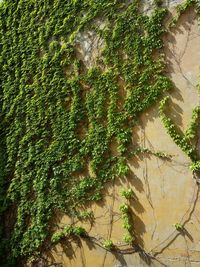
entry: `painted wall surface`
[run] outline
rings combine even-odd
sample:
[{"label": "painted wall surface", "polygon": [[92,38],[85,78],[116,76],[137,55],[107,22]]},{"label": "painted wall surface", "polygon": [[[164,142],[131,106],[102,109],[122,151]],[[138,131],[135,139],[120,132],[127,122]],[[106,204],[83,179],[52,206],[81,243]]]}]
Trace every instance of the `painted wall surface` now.
[{"label": "painted wall surface", "polygon": [[[158,104],[141,116],[139,125],[133,129],[133,143],[141,145],[150,149],[155,152],[161,151],[171,155],[170,159],[164,160],[149,154],[142,154],[129,160],[130,174],[128,178],[120,179],[107,185],[104,194],[105,198],[99,203],[87,207],[94,212],[95,221],[82,224],[91,236],[95,237],[95,240],[112,239],[117,246],[124,248],[124,243],[122,239],[124,232],[119,207],[123,200],[120,193],[123,188],[132,188],[136,196],[130,203],[132,210],[132,218],[135,231],[140,246],[147,253],[133,253],[124,255],[119,253],[110,252],[105,250],[89,240],[74,240],[57,244],[45,255],[56,266],[79,267],[125,267],[160,266],[181,267],[186,266],[195,267],[200,266],[200,198],[197,184],[189,167],[190,161],[183,152],[179,149],[166,132],[159,117]],[[188,10],[179,20],[177,26],[168,34],[164,37],[166,61],[166,70],[174,84],[174,88],[170,93],[170,103],[168,113],[180,130],[185,131],[191,119],[192,109],[199,104],[200,100],[196,86],[200,81],[199,75],[200,71],[200,27],[197,22],[196,15],[193,10]],[[88,66],[92,65],[96,58],[102,45],[101,40],[96,40],[92,32],[87,32],[77,39],[79,54]],[[59,227],[63,226],[70,222],[69,217],[60,215],[55,220]],[[184,231],[180,232],[175,229],[174,224],[181,223],[184,227]],[[165,1],[171,7],[182,1]],[[89,46],[87,41],[89,38],[94,47]],[[200,146],[198,141],[196,147]],[[149,0],[146,7],[150,4]]]}]

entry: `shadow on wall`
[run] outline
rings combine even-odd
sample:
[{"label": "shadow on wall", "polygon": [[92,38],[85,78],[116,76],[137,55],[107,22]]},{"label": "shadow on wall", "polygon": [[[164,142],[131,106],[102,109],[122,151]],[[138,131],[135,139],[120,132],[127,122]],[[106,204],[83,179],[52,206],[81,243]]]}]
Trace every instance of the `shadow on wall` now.
[{"label": "shadow on wall", "polygon": [[[193,85],[184,72],[181,61],[186,50],[189,38],[187,39],[182,51],[178,56],[176,53],[176,47],[177,43],[175,35],[184,33],[182,31],[190,32],[192,25],[196,19],[196,15],[193,9],[182,15],[179,20],[176,28],[173,28],[171,33],[167,34],[164,38],[165,48],[164,50],[166,58],[167,74],[173,81],[174,74],[178,72],[189,88],[194,87]],[[65,240],[61,241],[59,250],[56,246],[53,249],[53,253],[49,252],[46,254],[48,259],[52,264],[47,266],[63,266],[64,258],[67,257],[72,262],[77,262],[77,252],[79,249],[79,254],[80,266],[88,267],[87,264],[87,260],[83,250],[83,244],[81,240],[77,238],[72,240],[74,245],[69,241]],[[143,250],[145,246],[143,236],[146,231],[145,225],[141,218],[142,213],[146,212],[144,207],[136,195],[135,200],[130,200],[130,204],[132,211],[132,223],[135,228],[134,235],[136,239],[135,245],[138,246],[139,256],[146,266],[150,266],[154,260],[146,254]],[[127,176],[116,179],[115,183],[111,182],[107,184],[104,190],[104,195],[110,196],[112,204],[116,201],[120,202],[119,194],[114,191],[110,193],[113,186],[120,188],[126,184],[140,193],[144,192],[144,188],[145,186],[140,178],[136,176],[131,169]],[[183,109],[176,102],[184,102],[181,91],[174,82],[174,87],[171,93],[172,99],[169,104],[169,108],[167,114],[175,122],[177,126],[182,127],[183,123]],[[158,111],[158,105],[155,105],[154,107],[148,110],[139,122],[139,125],[144,131],[149,121],[153,121],[159,116]],[[163,247],[159,247],[154,255],[155,256],[162,254],[165,249],[167,248],[181,235],[188,237],[192,243],[193,237],[185,228],[183,233],[178,233],[169,241],[163,244]],[[115,267],[132,267],[127,262],[126,257],[120,253],[112,252],[105,252],[105,259],[108,253],[111,253],[118,263]],[[134,160],[130,160],[129,163],[132,167],[136,169],[140,167],[139,161],[140,162],[151,156],[147,154],[142,154],[137,157],[134,157]],[[137,129],[133,133],[133,143],[130,149],[140,145],[140,137],[137,132]],[[89,240],[85,239],[84,243],[91,253],[97,250],[97,246]],[[183,224],[184,225],[190,220],[192,212],[194,211],[197,201],[196,199],[193,207],[188,217]],[[95,204],[103,209],[106,205],[106,199],[105,199]],[[112,235],[112,231],[115,226],[114,224],[110,226],[109,233],[110,237]],[[57,256],[63,262],[54,264],[57,262]],[[54,223],[59,225],[60,217]],[[112,213],[115,213],[114,204],[113,205]],[[163,263],[158,263],[162,266],[168,266]],[[45,263],[44,265],[39,265],[46,267]],[[92,256],[95,257],[96,254]]]},{"label": "shadow on wall", "polygon": [[[190,76],[192,71],[191,66],[188,66],[188,62],[194,63],[192,67],[199,66],[198,58],[196,55],[198,48],[195,43],[191,43],[199,36],[200,31],[195,32],[195,23],[197,23],[197,15],[195,12],[194,8],[189,8],[186,12],[181,15],[178,21],[176,26],[172,28],[170,32],[165,35],[163,39],[165,45],[164,50],[166,65],[167,75],[171,78],[174,83],[174,88],[171,93],[172,100],[169,106],[168,114],[172,120],[176,122],[177,126],[182,127],[183,125],[183,117],[182,119],[183,110],[177,103],[183,102],[187,104],[186,99],[183,98],[183,89],[185,90],[192,91],[197,90],[196,85],[193,81],[194,77]],[[198,75],[197,73],[196,80],[197,80]]]}]

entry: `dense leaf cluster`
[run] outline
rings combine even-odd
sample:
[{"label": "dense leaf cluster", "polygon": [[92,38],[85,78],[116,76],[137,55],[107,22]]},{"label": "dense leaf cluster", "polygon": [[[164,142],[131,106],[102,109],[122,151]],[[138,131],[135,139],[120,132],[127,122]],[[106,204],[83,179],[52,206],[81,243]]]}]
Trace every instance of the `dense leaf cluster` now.
[{"label": "dense leaf cluster", "polygon": [[[161,50],[163,45],[161,37],[164,32],[163,21],[167,13],[159,1],[155,1],[155,8],[150,17],[141,12],[140,0],[127,1],[109,0],[69,0],[6,0],[0,6],[0,82],[1,130],[0,186],[1,216],[7,210],[15,208],[16,212],[14,227],[6,245],[10,259],[24,258],[37,254],[51,235],[50,220],[55,212],[59,210],[71,216],[77,216],[80,205],[88,201],[101,199],[101,191],[105,182],[127,174],[128,170],[126,158],[131,141],[131,132],[139,114],[154,104],[162,93],[172,87],[171,83],[164,73],[164,65]],[[103,40],[104,46],[101,56],[94,67],[88,69],[78,56],[76,44],[77,35],[91,29]],[[96,18],[103,19],[104,27],[97,27]],[[112,143],[117,144],[117,153],[112,150]],[[6,240],[6,235],[2,234],[2,240]],[[5,259],[7,265],[9,259]]]}]

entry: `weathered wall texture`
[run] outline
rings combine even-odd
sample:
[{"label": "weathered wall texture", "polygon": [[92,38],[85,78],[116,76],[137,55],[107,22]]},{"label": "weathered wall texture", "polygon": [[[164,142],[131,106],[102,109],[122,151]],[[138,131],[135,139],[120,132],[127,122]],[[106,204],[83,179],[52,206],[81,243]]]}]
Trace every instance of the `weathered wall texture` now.
[{"label": "weathered wall texture", "polygon": [[[97,238],[111,239],[119,246],[123,244],[122,239],[124,232],[119,212],[119,205],[123,202],[120,192],[123,187],[132,188],[137,197],[134,201],[132,218],[140,245],[152,258],[148,257],[144,254],[138,253],[127,255],[122,255],[109,252],[89,241],[81,241],[56,245],[48,254],[50,261],[69,267],[118,267],[127,266],[131,267],[150,266],[173,266],[177,267],[188,266],[195,267],[200,266],[200,201],[198,188],[189,168],[190,161],[171,139],[164,129],[158,114],[158,105],[141,116],[139,125],[133,129],[133,140],[153,151],[162,151],[173,156],[171,160],[163,160],[151,155],[143,155],[134,158],[129,163],[131,171],[129,178],[119,180],[114,183],[108,184],[104,194],[105,198],[101,203],[90,206],[95,215],[95,224],[84,224],[90,235]],[[169,115],[180,129],[184,131],[190,121],[193,108],[200,103],[196,85],[199,81],[200,49],[200,29],[193,11],[189,10],[186,14],[182,15],[176,28],[173,29],[171,34],[165,35],[165,47],[167,71],[174,83],[174,88],[171,93],[171,98],[169,110]],[[103,45],[100,40],[93,40],[92,32],[86,34],[85,38],[91,38],[94,48],[90,48],[80,35],[80,56],[85,57],[86,64],[90,66],[98,53],[95,47]],[[178,232],[172,224],[181,223],[185,229],[183,233]],[[65,216],[59,216],[57,223],[63,225],[70,220]],[[173,6],[179,1],[165,1]]]}]

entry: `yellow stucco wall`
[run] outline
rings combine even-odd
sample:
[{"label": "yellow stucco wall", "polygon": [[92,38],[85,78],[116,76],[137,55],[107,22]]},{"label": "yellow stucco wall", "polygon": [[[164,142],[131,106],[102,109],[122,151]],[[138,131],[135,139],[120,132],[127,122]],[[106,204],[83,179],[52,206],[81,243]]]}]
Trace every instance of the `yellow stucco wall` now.
[{"label": "yellow stucco wall", "polygon": [[[147,147],[154,151],[162,151],[171,155],[171,160],[164,160],[151,155],[140,155],[129,161],[130,173],[128,178],[120,179],[107,185],[104,193],[105,199],[97,204],[93,204],[89,207],[94,213],[95,220],[93,224],[83,223],[89,234],[97,239],[112,239],[117,246],[123,245],[122,237],[125,232],[123,228],[119,212],[119,205],[123,202],[120,192],[122,188],[132,188],[136,195],[136,199],[130,202],[133,213],[132,218],[139,245],[148,253],[149,257],[141,253],[135,253],[128,255],[123,255],[106,251],[88,240],[75,240],[71,242],[63,242],[55,246],[46,254],[50,262],[69,267],[118,267],[127,266],[131,267],[150,266],[173,266],[178,267],[188,266],[195,267],[200,266],[200,202],[198,186],[189,168],[190,161],[171,139],[164,128],[158,116],[158,104],[141,116],[139,125],[133,129],[133,143]],[[200,58],[200,26],[198,26],[196,16],[193,10],[189,10],[186,14],[182,15],[176,28],[169,34],[164,37],[167,71],[174,83],[174,88],[170,94],[169,115],[180,129],[184,131],[190,122],[193,108],[200,103],[196,84],[200,82],[199,74]],[[69,222],[69,218],[61,215],[54,219],[60,227]],[[174,228],[174,223],[181,223],[184,227],[184,232],[180,233]]]}]

